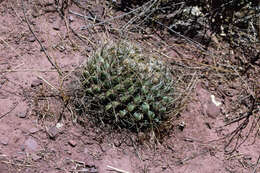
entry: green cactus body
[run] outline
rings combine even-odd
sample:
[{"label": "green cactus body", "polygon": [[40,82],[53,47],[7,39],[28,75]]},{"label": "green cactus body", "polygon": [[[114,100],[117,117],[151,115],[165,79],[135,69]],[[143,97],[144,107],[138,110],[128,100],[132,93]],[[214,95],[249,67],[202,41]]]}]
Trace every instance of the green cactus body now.
[{"label": "green cactus body", "polygon": [[[95,103],[96,107],[86,106],[86,107],[91,112],[97,112],[98,118],[105,122],[114,122],[118,125],[123,124],[124,127],[148,128],[152,125],[158,125],[163,119],[173,104],[172,91],[173,93],[172,85],[173,83],[171,74],[168,68],[163,62],[156,58],[143,54],[139,48],[131,43],[122,42],[117,44],[110,44],[106,45],[96,52],[87,62],[83,69],[81,78],[82,86],[86,99],[84,104],[89,105]],[[101,109],[103,113],[99,113]]]}]

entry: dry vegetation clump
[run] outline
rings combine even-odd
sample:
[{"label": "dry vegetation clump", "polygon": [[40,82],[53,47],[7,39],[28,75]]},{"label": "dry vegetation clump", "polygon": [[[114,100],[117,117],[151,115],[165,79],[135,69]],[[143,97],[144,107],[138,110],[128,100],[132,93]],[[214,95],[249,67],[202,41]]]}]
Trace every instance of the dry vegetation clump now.
[{"label": "dry vegetation clump", "polygon": [[[242,44],[251,44],[255,43],[260,33],[259,21],[260,21],[259,10],[257,1],[243,0],[233,0],[211,1],[207,0],[193,1],[188,0],[184,1],[174,0],[164,0],[137,1],[131,0],[129,1],[121,0],[120,3],[114,3],[114,5],[117,9],[125,11],[130,14],[127,19],[128,21],[124,28],[135,30],[139,30],[142,26],[146,26],[159,29],[165,29],[176,36],[183,38],[183,36],[190,38],[199,38],[198,42],[205,44],[209,43],[212,33],[222,37],[220,38],[231,43],[231,46],[238,47]],[[132,24],[136,24],[134,25],[130,26]]]}]

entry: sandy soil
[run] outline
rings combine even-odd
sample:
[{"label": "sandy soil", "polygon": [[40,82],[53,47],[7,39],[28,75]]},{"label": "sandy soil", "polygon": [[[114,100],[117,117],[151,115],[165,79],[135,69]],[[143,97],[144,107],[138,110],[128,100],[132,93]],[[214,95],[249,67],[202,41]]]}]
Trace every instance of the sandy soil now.
[{"label": "sandy soil", "polygon": [[[176,124],[168,136],[164,138],[163,142],[155,145],[137,142],[139,139],[136,134],[132,134],[125,131],[113,132],[96,127],[87,122],[85,127],[73,121],[73,117],[68,109],[64,109],[64,104],[58,94],[60,79],[56,71],[47,59],[39,44],[25,22],[22,7],[21,1],[10,0],[0,1],[0,173],[15,172],[29,173],[34,172],[44,173],[81,172],[101,173],[116,172],[143,173],[147,172],[156,173],[235,173],[260,172],[260,167],[256,164],[260,153],[259,143],[260,139],[258,134],[255,138],[254,133],[234,152],[229,154],[224,150],[229,138],[218,140],[237,127],[237,123],[223,128],[225,118],[228,114],[229,106],[239,93],[240,82],[231,91],[231,95],[224,97],[218,92],[222,84],[211,86],[207,79],[199,77],[195,84],[187,107],[181,113],[174,124]],[[66,17],[67,25],[57,12],[53,11],[53,2],[44,0],[40,4],[35,1],[24,1],[26,15],[33,30],[48,54],[55,60],[62,71],[71,71],[83,62],[90,53],[100,42],[99,37],[108,32],[101,27],[96,28],[96,32],[80,29],[87,24],[83,19],[66,11]],[[97,4],[91,1],[87,6],[101,21],[109,12],[102,8],[105,3]],[[199,60],[199,56],[190,53],[180,46],[178,50],[187,56]],[[87,38],[81,40],[68,29],[68,25]],[[69,10],[84,14],[84,10],[72,5]],[[160,38],[155,34],[150,36],[155,45],[160,43]],[[168,51],[169,57],[179,56],[174,52]],[[114,26],[119,25],[120,22],[110,24]],[[259,66],[254,72],[259,72]],[[260,80],[259,73],[255,73]],[[136,38],[141,37],[137,33]],[[175,39],[169,37],[169,41]],[[63,118],[59,121],[61,114]]]}]

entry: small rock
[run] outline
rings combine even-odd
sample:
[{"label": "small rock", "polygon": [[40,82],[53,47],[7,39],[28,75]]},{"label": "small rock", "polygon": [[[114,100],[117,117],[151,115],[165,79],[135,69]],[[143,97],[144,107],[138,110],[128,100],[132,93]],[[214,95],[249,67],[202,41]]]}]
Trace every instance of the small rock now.
[{"label": "small rock", "polygon": [[17,112],[17,117],[21,118],[25,118],[26,116],[26,112],[19,112],[18,114]]},{"label": "small rock", "polygon": [[54,126],[50,128],[49,129],[47,132],[49,136],[51,139],[55,139],[57,135],[59,132],[58,128],[55,126]]},{"label": "small rock", "polygon": [[83,147],[78,147],[76,151],[78,153],[84,153],[84,151],[85,151]]},{"label": "small rock", "polygon": [[88,154],[89,150],[87,147],[85,148],[84,149],[84,154]]},{"label": "small rock", "polygon": [[35,80],[31,83],[31,87],[33,88],[39,86],[43,84],[41,80],[37,79]]},{"label": "small rock", "polygon": [[57,17],[58,16],[50,15],[48,19],[49,24],[50,23],[54,23],[57,19]]},{"label": "small rock", "polygon": [[[44,43],[45,41],[44,37],[43,39],[42,37],[40,40],[41,43]],[[45,50],[47,49],[45,48],[44,48]]]},{"label": "small rock", "polygon": [[91,52],[92,50],[92,48],[91,47],[87,47],[84,49],[88,52]]},{"label": "small rock", "polygon": [[7,137],[1,137],[0,139],[0,143],[3,145],[8,145],[9,140],[8,139]]},{"label": "small rock", "polygon": [[82,172],[93,173],[98,173],[98,169],[94,166],[93,167],[89,167],[83,168],[80,170],[78,171]]},{"label": "small rock", "polygon": [[59,129],[63,127],[63,124],[61,123],[57,123],[56,125],[56,129],[57,128]]},{"label": "small rock", "polygon": [[65,165],[69,165],[71,162],[72,161],[68,158],[65,158],[63,162],[64,162]]},{"label": "small rock", "polygon": [[32,154],[31,155],[33,161],[37,161],[41,159],[41,156],[38,156],[38,155],[34,153]]},{"label": "small rock", "polygon": [[49,148],[49,151],[52,153],[56,153],[56,152],[55,148]]},{"label": "small rock", "polygon": [[210,117],[215,119],[221,112],[221,104],[222,104],[220,100],[213,95],[212,95],[206,90],[202,88],[201,84],[199,84],[196,89],[196,92],[201,105],[202,110],[203,114]]},{"label": "small rock", "polygon": [[71,140],[67,143],[73,147],[75,147],[77,144],[77,142],[73,140]]},{"label": "small rock", "polygon": [[186,126],[185,122],[183,121],[178,124],[178,127],[182,132]]},{"label": "small rock", "polygon": [[34,42],[36,40],[34,36],[30,36],[28,39],[29,42]]},{"label": "small rock", "polygon": [[71,155],[73,153],[69,150],[65,150],[65,152],[69,155]]},{"label": "small rock", "polygon": [[220,113],[220,107],[217,107],[215,104],[211,103],[207,105],[206,108],[206,113],[209,117],[214,118],[216,118]]},{"label": "small rock", "polygon": [[56,31],[60,30],[60,26],[56,23],[57,24],[54,24],[52,28],[55,30],[58,30]]},{"label": "small rock", "polygon": [[57,26],[53,26],[54,31],[55,30],[59,30],[59,27]]},{"label": "small rock", "polygon": [[28,138],[25,142],[25,145],[26,149],[31,150],[29,151],[34,151],[38,149],[39,146],[37,142],[32,138]]},{"label": "small rock", "polygon": [[38,10],[33,10],[31,14],[33,18],[34,17],[35,18],[39,16],[39,14]]},{"label": "small rock", "polygon": [[35,133],[39,131],[39,129],[38,129],[34,127],[29,130],[30,134],[31,134]]},{"label": "small rock", "polygon": [[75,19],[71,16],[69,16],[69,22],[73,22],[74,20]]}]

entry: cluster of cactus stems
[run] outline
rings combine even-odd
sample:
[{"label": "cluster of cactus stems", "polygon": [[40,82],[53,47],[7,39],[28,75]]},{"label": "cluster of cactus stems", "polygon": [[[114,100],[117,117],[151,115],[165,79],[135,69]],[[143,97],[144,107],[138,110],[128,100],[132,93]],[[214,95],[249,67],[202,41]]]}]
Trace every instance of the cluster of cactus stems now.
[{"label": "cluster of cactus stems", "polygon": [[100,121],[105,122],[114,123],[122,127],[142,129],[143,128],[151,127],[165,120],[169,111],[173,104],[173,82],[171,74],[169,70],[165,64],[157,58],[148,56],[142,53],[141,49],[135,45],[127,42],[122,42],[115,44],[109,44],[105,45],[92,56],[86,63],[83,69],[81,79],[84,95],[84,101],[86,112],[96,115],[92,118],[96,118]]}]

